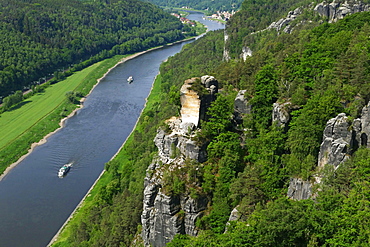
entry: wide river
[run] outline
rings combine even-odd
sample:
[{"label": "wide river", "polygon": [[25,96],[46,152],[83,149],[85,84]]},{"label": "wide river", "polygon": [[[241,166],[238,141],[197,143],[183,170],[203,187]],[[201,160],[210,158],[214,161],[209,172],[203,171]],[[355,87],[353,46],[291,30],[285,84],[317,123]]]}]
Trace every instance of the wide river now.
[{"label": "wide river", "polygon": [[[95,88],[87,98],[82,109],[78,110],[77,114],[66,121],[66,126],[48,138],[46,143],[35,148],[33,152],[8,173],[0,182],[0,247],[38,247],[47,245],[88,191],[104,168],[104,164],[110,160],[122,145],[132,130],[143,108],[155,77],[158,73],[160,64],[169,57],[179,52],[188,41],[149,52],[121,64],[111,71]],[[203,19],[201,13],[192,12],[188,18],[202,22],[211,30],[222,29],[225,25]],[[62,179],[57,176],[58,170],[63,164],[73,162],[73,166],[69,173]],[[128,84],[126,80],[131,74],[135,80],[132,84]]]}]

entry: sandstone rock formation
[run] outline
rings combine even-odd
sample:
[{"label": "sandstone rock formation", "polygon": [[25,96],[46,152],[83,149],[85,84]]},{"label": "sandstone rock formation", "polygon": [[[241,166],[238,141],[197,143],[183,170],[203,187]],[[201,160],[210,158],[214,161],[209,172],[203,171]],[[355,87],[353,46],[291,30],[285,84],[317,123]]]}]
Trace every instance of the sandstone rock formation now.
[{"label": "sandstone rock formation", "polygon": [[[322,145],[321,143],[318,159],[318,167],[319,169],[327,165],[332,165],[335,169],[346,160],[361,146],[369,147],[370,143],[368,137],[370,134],[370,101],[362,110],[361,117],[352,121],[352,124],[345,113],[341,113],[328,121],[324,130]],[[309,186],[307,181],[301,181],[291,180],[290,183],[288,193],[288,197],[296,199],[305,199],[306,192]],[[317,182],[319,182],[321,178],[316,178]],[[294,193],[299,195],[295,196],[294,197]]]},{"label": "sandstone rock formation", "polygon": [[290,33],[292,30],[289,24],[290,23],[298,17],[302,12],[301,8],[298,8],[293,11],[290,11],[285,19],[284,17],[276,22],[271,23],[267,30],[270,29],[276,29],[279,33],[282,29],[284,31],[282,32]]},{"label": "sandstone rock formation", "polygon": [[[229,61],[231,59],[228,49],[227,50],[226,45],[224,46],[223,55],[223,60],[225,61]],[[227,44],[227,43],[229,39],[229,37],[225,28],[224,35],[224,44]]]},{"label": "sandstone rock formation", "polygon": [[[187,168],[190,159],[197,162],[204,162],[206,158],[205,148],[197,144],[192,138],[195,134],[200,120],[205,118],[206,109],[215,98],[217,92],[218,86],[217,80],[210,76],[204,76],[200,78],[193,78],[186,81],[181,89],[181,100],[182,106],[181,113],[181,117],[174,117],[168,120],[169,131],[158,130],[154,142],[158,149],[158,156],[153,160],[152,164],[148,167],[144,185],[145,187],[144,191],[143,210],[141,218],[142,224],[142,236],[145,246],[163,246],[174,238],[175,234],[186,234],[196,236],[198,231],[195,225],[196,220],[203,215],[203,211],[207,208],[208,201],[206,197],[199,196],[195,198],[191,197],[189,192],[185,190],[180,193],[171,193],[166,183],[166,175],[172,177],[183,170]],[[199,80],[208,93],[200,96],[190,87]],[[199,185],[193,183],[191,186],[195,187]]]},{"label": "sandstone rock formation", "polygon": [[292,199],[297,200],[309,199],[311,197],[312,191],[312,186],[310,182],[309,181],[305,181],[299,178],[291,178],[290,180],[287,196]]},{"label": "sandstone rock formation", "polygon": [[253,52],[249,47],[245,46],[242,48],[242,54],[241,52],[240,57],[244,60],[242,61],[246,61],[247,57],[248,57],[252,56]]},{"label": "sandstone rock formation", "polygon": [[369,11],[370,6],[367,4],[365,4],[360,1],[345,1],[345,2],[341,4],[337,2],[335,0],[331,3],[329,3],[323,2],[315,6],[314,11],[327,18],[329,22],[335,22],[343,18],[348,15],[359,12]]},{"label": "sandstone rock formation", "polygon": [[246,94],[246,90],[240,90],[237,95],[234,101],[234,120],[237,124],[241,124],[243,120],[243,117],[247,114],[251,114],[251,112],[252,108],[247,99]]},{"label": "sandstone rock formation", "polygon": [[287,103],[275,103],[273,104],[272,121],[277,123],[277,125],[283,128],[286,128],[290,120],[290,111],[291,103],[289,102],[285,102]]},{"label": "sandstone rock formation", "polygon": [[322,167],[327,164],[330,164],[336,167],[347,159],[348,159],[350,152],[350,146],[353,141],[352,139],[353,137],[352,131],[349,130],[350,124],[348,118],[344,113],[340,113],[337,117],[333,118],[328,121],[324,130],[323,139],[320,149],[318,160],[318,166]]}]

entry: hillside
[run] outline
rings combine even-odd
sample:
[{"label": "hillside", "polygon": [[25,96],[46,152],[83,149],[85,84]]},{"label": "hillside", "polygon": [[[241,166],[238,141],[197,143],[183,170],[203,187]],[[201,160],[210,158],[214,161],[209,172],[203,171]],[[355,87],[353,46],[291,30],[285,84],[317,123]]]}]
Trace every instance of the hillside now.
[{"label": "hillside", "polygon": [[[156,93],[157,97],[142,115],[139,126],[120,155],[106,166],[108,176],[112,178],[96,195],[92,204],[84,211],[83,218],[71,224],[71,233],[63,244],[88,245],[163,246],[246,246],[369,246],[369,185],[370,83],[370,51],[369,28],[370,14],[367,2],[341,1],[332,4],[269,0],[257,3],[245,0],[241,11],[228,23],[225,33],[219,31],[211,33],[189,45],[162,65]],[[187,102],[184,95],[200,101],[199,117],[198,124],[186,123],[182,114]]]},{"label": "hillside", "polygon": [[0,60],[0,99],[18,90],[23,90],[43,82],[53,75],[59,80],[62,72],[69,69],[73,72],[105,58],[120,54],[128,54],[184,38],[184,31],[189,33],[190,28],[185,26],[174,17],[151,4],[133,0],[91,1],[69,0],[56,1],[48,0],[0,0],[0,47],[1,51]]}]

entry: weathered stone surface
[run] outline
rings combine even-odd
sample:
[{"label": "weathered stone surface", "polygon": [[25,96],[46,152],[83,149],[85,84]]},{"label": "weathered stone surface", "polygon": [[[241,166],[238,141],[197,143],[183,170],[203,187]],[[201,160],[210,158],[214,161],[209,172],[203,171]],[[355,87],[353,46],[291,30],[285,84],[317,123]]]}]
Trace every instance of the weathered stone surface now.
[{"label": "weathered stone surface", "polygon": [[[218,93],[218,81],[212,76],[206,75],[199,78],[193,78],[186,80],[180,90],[180,96],[181,106],[182,106],[180,111],[181,115],[181,122],[184,124],[191,124],[198,128],[200,120],[206,120],[206,111],[210,105],[216,98],[216,93]],[[201,83],[208,92],[208,94],[203,95],[199,97],[198,93],[191,89],[192,85],[200,79]]]},{"label": "weathered stone surface", "polygon": [[288,102],[280,104],[281,103],[275,103],[273,104],[272,121],[277,123],[277,125],[283,127],[284,129],[287,125],[290,119],[290,109],[291,103],[289,102]]},{"label": "weathered stone surface", "polygon": [[225,61],[229,61],[231,59],[228,49],[226,47],[227,42],[228,44],[229,37],[225,28],[224,35],[224,42],[225,46],[224,44],[223,56],[223,60]]},{"label": "weathered stone surface", "polygon": [[242,123],[243,117],[244,116],[247,114],[251,114],[251,105],[249,104],[245,94],[246,94],[246,90],[240,90],[237,95],[234,101],[234,119],[238,125],[239,124]]},{"label": "weathered stone surface", "polygon": [[242,48],[242,54],[241,52],[240,56],[245,62],[247,58],[248,57],[252,56],[253,52],[252,51],[249,47],[245,46]]},{"label": "weathered stone surface", "polygon": [[181,109],[181,118],[173,117],[165,122],[169,125],[169,130],[165,131],[161,129],[158,130],[154,142],[158,149],[158,155],[148,167],[146,176],[144,182],[145,189],[144,190],[143,209],[141,217],[142,227],[142,238],[145,246],[161,247],[166,245],[177,234],[186,234],[194,236],[199,232],[195,224],[196,220],[203,215],[203,211],[206,209],[208,202],[207,198],[199,196],[195,199],[190,197],[188,192],[184,191],[178,195],[166,195],[161,188],[164,186],[163,177],[165,173],[176,171],[181,169],[188,164],[184,161],[188,159],[204,162],[206,159],[205,147],[200,147],[192,138],[197,130],[197,125],[202,114],[202,108],[207,106],[215,96],[214,94],[217,93],[218,83],[213,76],[203,76],[200,80],[210,94],[200,99],[189,88],[194,78],[186,81],[181,90],[182,94],[182,108],[189,108],[187,109]]},{"label": "weathered stone surface", "polygon": [[231,212],[229,217],[228,222],[233,221],[239,220],[240,218],[240,214],[236,206]]},{"label": "weathered stone surface", "polygon": [[346,1],[342,4],[334,1],[333,2],[329,4],[325,2],[323,2],[315,6],[314,11],[327,18],[329,22],[335,22],[338,20],[342,19],[346,16],[355,13],[360,12],[369,11],[370,5],[362,3],[361,1]]},{"label": "weathered stone surface", "polygon": [[284,17],[276,22],[271,23],[267,30],[270,29],[276,29],[279,33],[282,29],[285,32],[290,33],[292,30],[290,26],[289,27],[289,23],[296,19],[302,12],[303,11],[299,8],[298,8],[293,11],[290,11],[285,19]]},{"label": "weathered stone surface", "polygon": [[[328,164],[334,166],[335,169],[352,155],[353,152],[357,150],[359,146],[369,146],[369,142],[368,137],[370,133],[370,101],[362,110],[361,117],[355,120],[351,123],[345,113],[340,113],[334,118],[330,119],[327,123],[323,133],[323,140],[321,144],[318,159],[318,167],[321,168]],[[288,193],[288,197],[295,199],[305,199],[311,192],[309,182],[300,179],[292,178],[290,182]],[[321,179],[320,177],[316,177],[316,183],[320,183]]]},{"label": "weathered stone surface", "polygon": [[180,93],[180,99],[182,107],[181,108],[181,114],[182,122],[187,123],[191,123],[195,125],[196,126],[198,126],[200,118],[200,106],[201,102],[197,93],[197,92],[194,91],[190,89],[196,79],[192,78],[185,81],[185,82],[181,88]]},{"label": "weathered stone surface", "polygon": [[336,117],[329,120],[324,130],[323,139],[320,149],[318,160],[318,166],[321,167],[325,166],[326,164],[330,164],[336,167],[347,159],[348,159],[350,152],[350,145],[352,142],[353,133],[349,130],[350,124],[348,118],[345,113],[341,113]]},{"label": "weathered stone surface", "polygon": [[291,178],[290,181],[287,196],[292,199],[297,200],[301,200],[310,198],[312,193],[312,186],[310,182],[308,181],[303,181],[302,179],[298,178]]},{"label": "weathered stone surface", "polygon": [[362,110],[360,121],[361,123],[361,129],[359,134],[357,135],[358,137],[357,141],[359,142],[361,146],[364,146],[369,147],[370,142],[369,138],[370,132],[370,101]]}]

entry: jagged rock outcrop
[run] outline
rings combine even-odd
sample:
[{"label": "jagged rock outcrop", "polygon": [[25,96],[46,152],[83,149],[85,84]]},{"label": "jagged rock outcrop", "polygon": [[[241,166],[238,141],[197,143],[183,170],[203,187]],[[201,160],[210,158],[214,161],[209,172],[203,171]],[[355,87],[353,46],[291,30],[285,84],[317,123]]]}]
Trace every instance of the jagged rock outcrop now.
[{"label": "jagged rock outcrop", "polygon": [[288,24],[290,23],[296,19],[302,12],[301,8],[297,8],[293,11],[290,11],[285,19],[284,17],[276,22],[271,23],[270,26],[265,30],[271,29],[275,29],[279,32],[282,30],[287,33],[291,33],[292,29],[290,25]]},{"label": "jagged rock outcrop", "polygon": [[248,57],[252,56],[253,52],[249,47],[245,46],[242,48],[242,54],[241,52],[240,57],[244,60],[242,61],[246,61],[247,57]]},{"label": "jagged rock outcrop", "polygon": [[[174,177],[182,175],[182,169],[186,169],[189,163],[188,160],[194,160],[203,163],[206,159],[205,147],[199,146],[192,138],[195,134],[200,119],[206,118],[205,114],[206,109],[215,98],[215,94],[218,89],[218,84],[214,77],[208,76],[204,76],[200,78],[193,78],[186,81],[181,89],[181,100],[182,106],[181,113],[181,117],[174,117],[166,121],[169,127],[169,132],[162,129],[158,130],[154,142],[158,149],[158,156],[153,160],[152,164],[148,167],[144,185],[145,187],[144,191],[143,210],[141,218],[142,224],[142,238],[145,246],[164,246],[177,234],[197,235],[198,230],[195,224],[196,220],[203,215],[208,203],[207,197],[198,196],[192,199],[189,192],[185,190],[180,193],[172,191],[167,181]],[[201,84],[209,92],[200,96],[191,87],[199,79]],[[178,177],[178,181],[185,181],[186,175],[183,177]],[[189,186],[195,188],[198,186],[195,181]]]},{"label": "jagged rock outcrop", "polygon": [[350,151],[350,147],[353,142],[353,135],[352,130],[349,130],[350,124],[348,118],[345,113],[340,113],[337,117],[333,118],[328,121],[324,130],[323,139],[320,149],[318,160],[318,166],[322,167],[327,164],[330,164],[336,167],[347,159],[349,158]]},{"label": "jagged rock outcrop", "polygon": [[[360,118],[356,119],[351,122],[348,118],[345,113],[341,113],[328,121],[324,130],[322,145],[321,143],[318,159],[318,167],[319,169],[327,165],[332,165],[335,169],[346,160],[361,146],[369,147],[370,143],[368,137],[370,134],[370,101],[362,110]],[[296,199],[306,199],[299,196],[307,193],[303,192],[310,186],[308,181],[297,181],[291,179],[288,191],[288,197]],[[316,177],[316,182],[320,182],[320,178]],[[298,194],[298,196],[294,196],[294,194]]]},{"label": "jagged rock outcrop", "polygon": [[[223,55],[223,60],[225,61],[229,61],[231,59],[228,49],[227,50],[226,45],[224,46]],[[224,44],[226,44],[227,44],[229,37],[225,28],[224,35]]]},{"label": "jagged rock outcrop", "polygon": [[[182,122],[186,124],[193,124],[196,128],[199,124],[200,120],[206,120],[206,110],[215,99],[216,95],[218,91],[218,81],[212,76],[205,75],[200,78],[193,78],[186,80],[180,90],[180,99],[182,107],[180,112],[181,116]],[[198,92],[194,91],[192,88],[195,83],[197,83],[197,80],[200,80],[200,82],[209,93],[199,96]]]},{"label": "jagged rock outcrop", "polygon": [[311,197],[312,191],[312,186],[310,182],[309,181],[305,181],[300,178],[291,178],[290,180],[287,196],[292,199],[297,200],[309,199]]},{"label": "jagged rock outcrop", "polygon": [[287,126],[290,120],[290,111],[291,103],[289,102],[285,102],[287,103],[274,103],[273,106],[272,117],[272,121],[277,123],[277,125],[285,129]]},{"label": "jagged rock outcrop", "polygon": [[345,113],[341,113],[336,117],[328,121],[324,130],[323,141],[320,147],[320,151],[318,161],[318,166],[322,167],[327,164],[333,165],[336,168],[353,154],[352,153],[358,149],[358,147],[363,146],[369,147],[370,143],[368,137],[370,134],[370,102],[365,106],[363,107],[360,118],[356,119],[351,123]]},{"label": "jagged rock outcrop", "polygon": [[329,23],[330,22],[335,22],[338,20],[342,19],[346,16],[355,13],[360,12],[369,11],[370,6],[367,4],[365,4],[360,1],[345,1],[345,2],[341,4],[335,1],[331,2],[333,3],[329,3],[323,2],[315,6],[314,10],[322,16],[328,18]]},{"label": "jagged rock outcrop", "polygon": [[234,101],[234,120],[236,123],[237,124],[241,124],[243,120],[243,117],[247,114],[251,114],[252,107],[251,107],[246,96],[246,90],[240,90],[237,95]]}]

